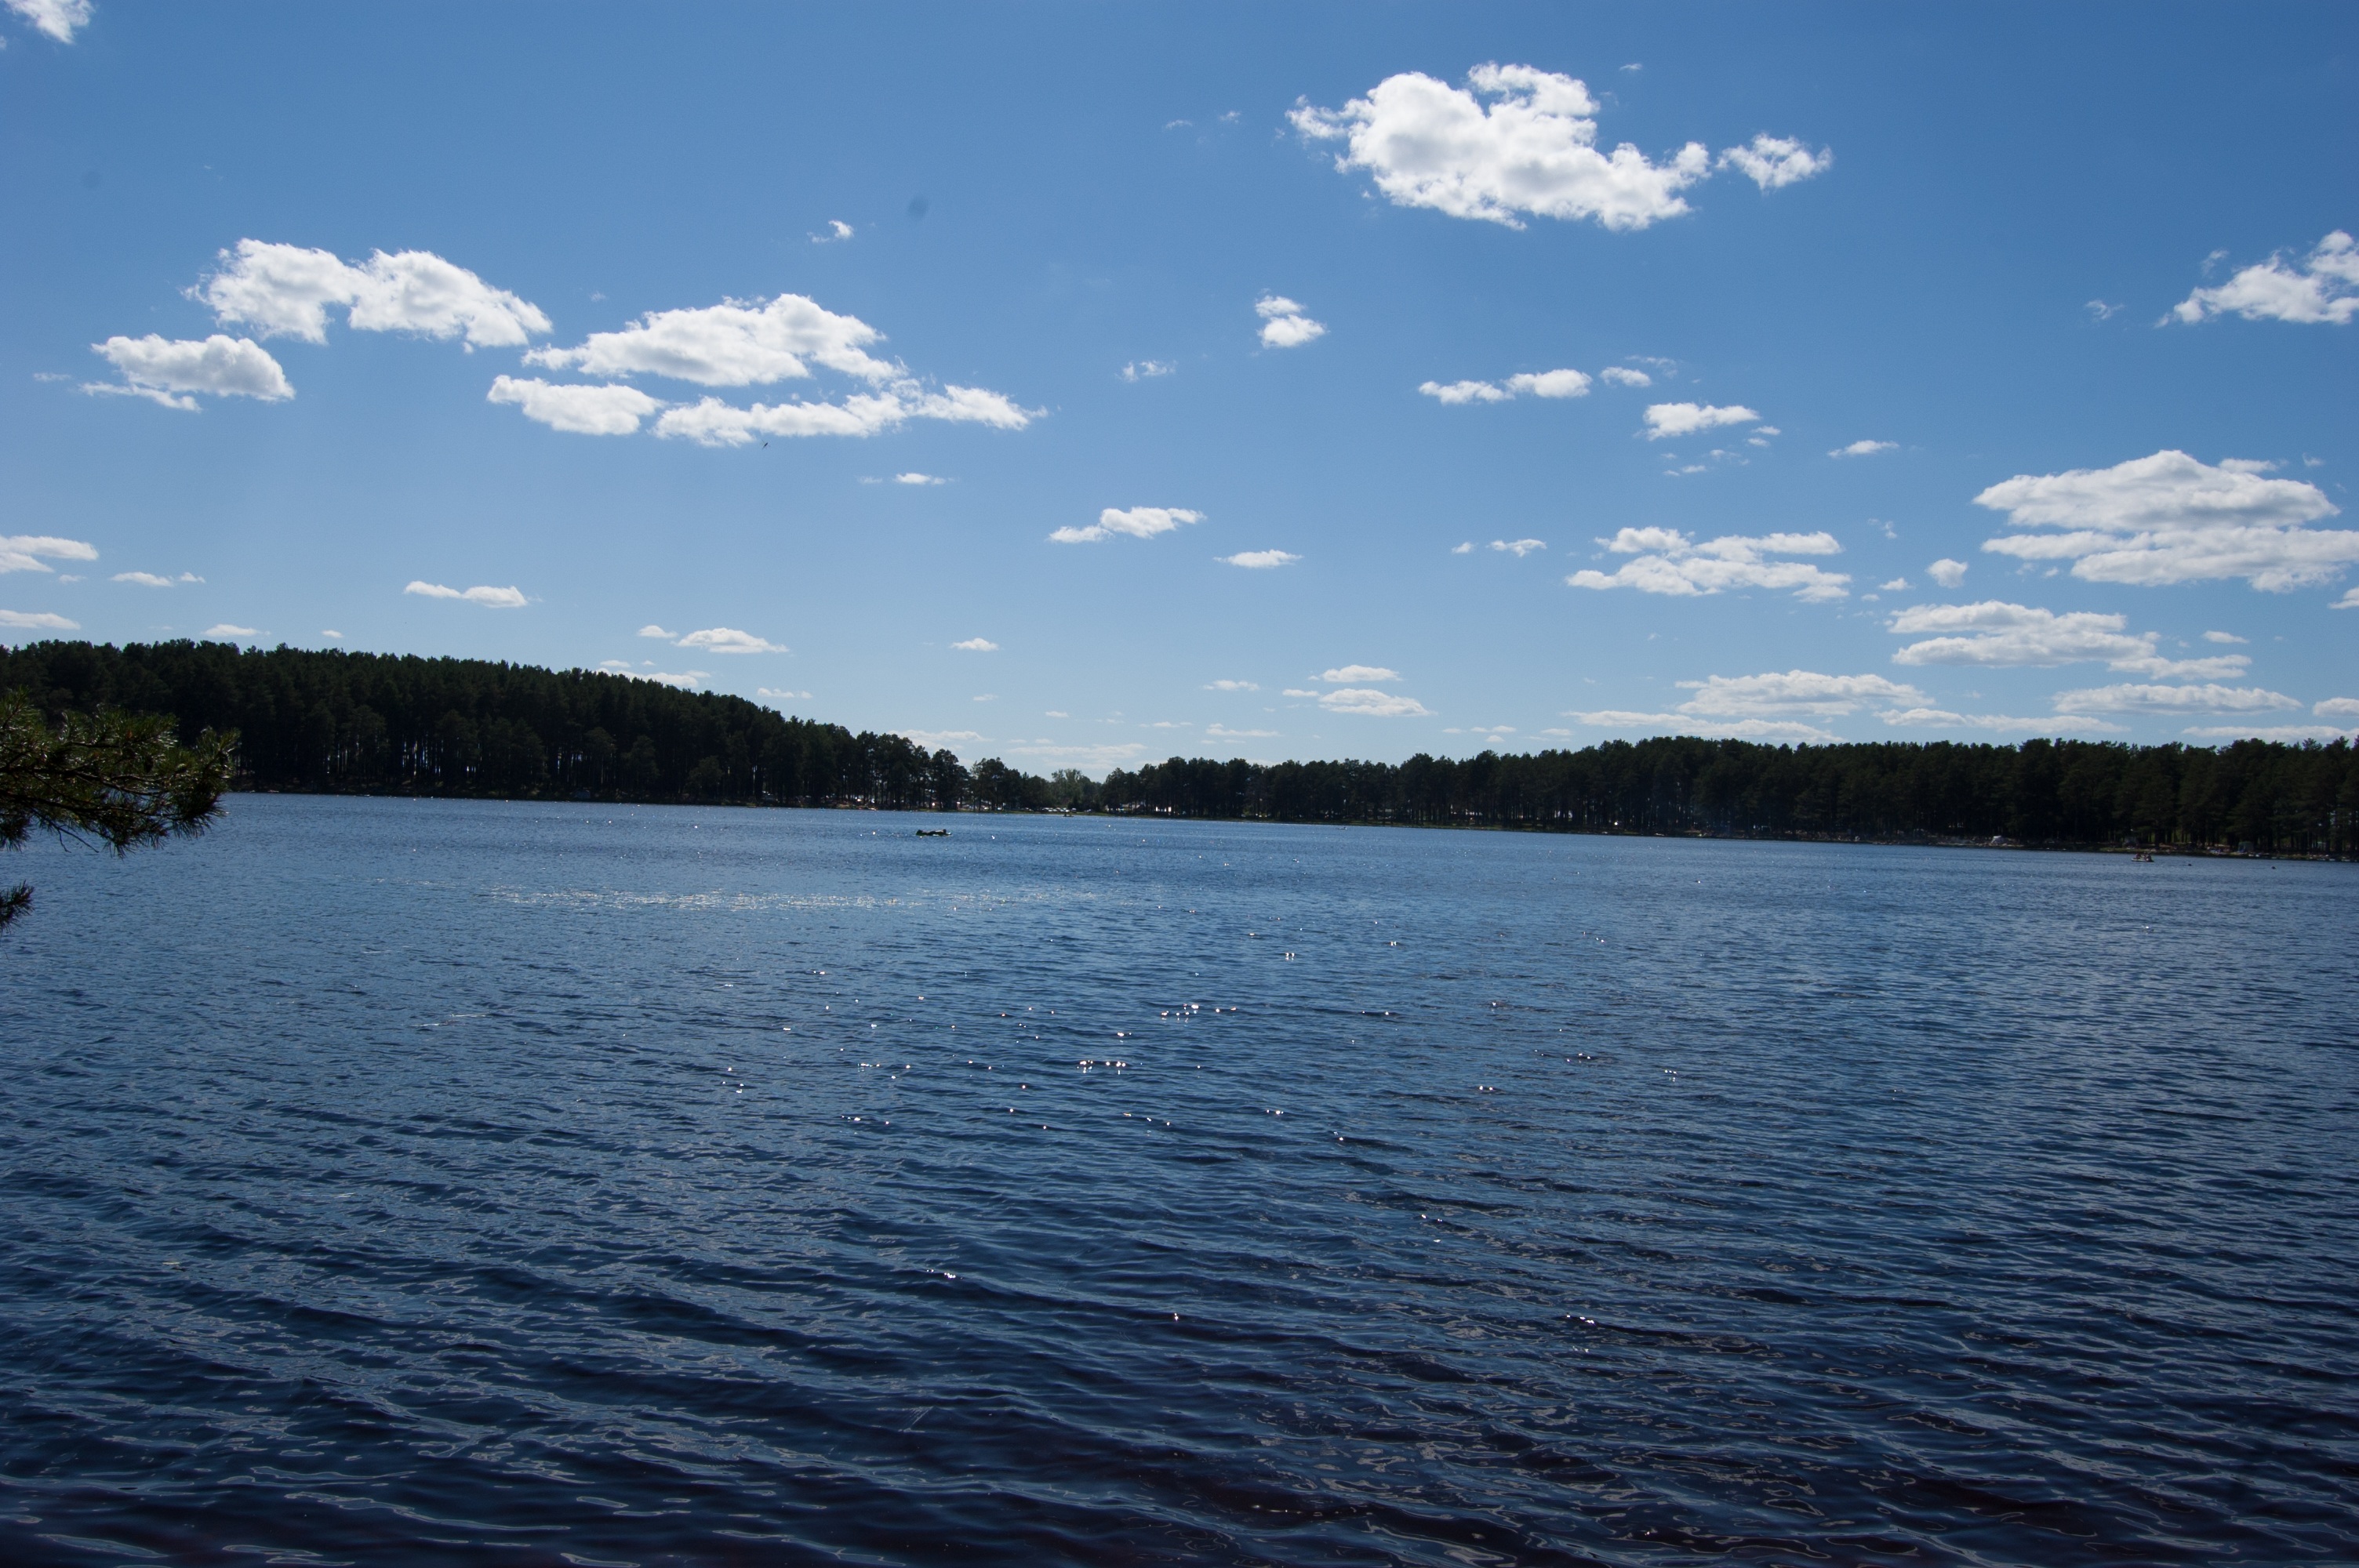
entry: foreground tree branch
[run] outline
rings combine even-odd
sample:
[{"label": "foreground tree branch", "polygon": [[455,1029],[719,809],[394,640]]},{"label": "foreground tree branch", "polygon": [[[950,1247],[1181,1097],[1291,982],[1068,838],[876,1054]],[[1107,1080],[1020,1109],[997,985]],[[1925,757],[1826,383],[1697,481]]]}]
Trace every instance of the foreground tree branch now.
[{"label": "foreground tree branch", "polygon": [[[76,843],[103,846],[120,854],[174,837],[200,834],[219,814],[219,800],[230,775],[235,736],[206,732],[190,747],[178,742],[168,718],[109,711],[63,714],[54,729],[22,692],[0,695],[0,848],[18,848],[37,827]],[[20,884],[0,891],[0,928],[30,908],[30,886]]]}]

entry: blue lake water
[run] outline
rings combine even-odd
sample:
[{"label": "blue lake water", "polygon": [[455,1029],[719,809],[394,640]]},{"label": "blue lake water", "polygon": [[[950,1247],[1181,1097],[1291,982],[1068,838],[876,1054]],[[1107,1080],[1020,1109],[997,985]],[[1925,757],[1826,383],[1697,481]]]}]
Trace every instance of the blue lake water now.
[{"label": "blue lake water", "polygon": [[2119,1563],[2352,1562],[2359,1548],[2359,866],[1214,824],[236,796],[215,835],[121,861],[43,849],[1,861],[38,900],[0,954],[0,1559],[44,1563]]}]

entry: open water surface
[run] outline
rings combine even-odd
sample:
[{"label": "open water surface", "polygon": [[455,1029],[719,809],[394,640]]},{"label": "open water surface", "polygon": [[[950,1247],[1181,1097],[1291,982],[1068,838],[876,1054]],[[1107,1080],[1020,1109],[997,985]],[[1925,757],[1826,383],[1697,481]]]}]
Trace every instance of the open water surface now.
[{"label": "open water surface", "polygon": [[2359,866],[1266,826],[236,796],[212,837],[121,861],[45,849],[9,858],[38,900],[0,956],[0,1559],[28,1563],[2347,1563],[2359,1556]]}]

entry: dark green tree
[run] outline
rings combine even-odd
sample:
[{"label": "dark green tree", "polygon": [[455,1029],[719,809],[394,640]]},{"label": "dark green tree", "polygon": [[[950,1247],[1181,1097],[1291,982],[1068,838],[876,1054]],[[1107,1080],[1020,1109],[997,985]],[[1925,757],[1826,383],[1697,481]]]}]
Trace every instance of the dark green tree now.
[{"label": "dark green tree", "polygon": [[[215,818],[230,774],[235,737],[208,730],[188,746],[176,741],[170,718],[111,710],[63,714],[53,727],[21,691],[0,696],[0,848],[18,848],[37,827],[71,841],[104,846],[120,854],[168,838],[200,833]],[[21,883],[0,891],[0,928],[25,913],[32,900],[31,887]]]}]

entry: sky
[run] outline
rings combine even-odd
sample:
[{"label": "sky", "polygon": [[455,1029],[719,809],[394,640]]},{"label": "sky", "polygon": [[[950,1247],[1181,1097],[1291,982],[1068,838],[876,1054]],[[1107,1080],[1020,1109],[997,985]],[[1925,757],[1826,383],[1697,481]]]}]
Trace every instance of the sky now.
[{"label": "sky", "polygon": [[0,2],[0,640],[204,638],[606,668],[1045,771],[1191,756],[1405,758],[1681,733],[1770,741],[2325,738],[2359,732],[2359,14],[2348,6],[1084,5],[177,5],[121,0]]}]

